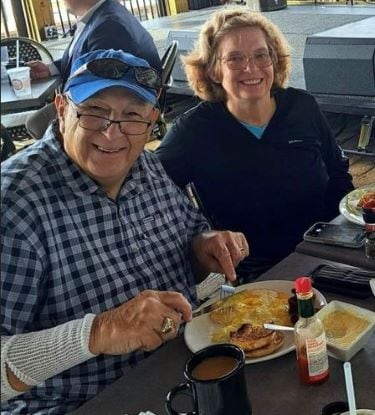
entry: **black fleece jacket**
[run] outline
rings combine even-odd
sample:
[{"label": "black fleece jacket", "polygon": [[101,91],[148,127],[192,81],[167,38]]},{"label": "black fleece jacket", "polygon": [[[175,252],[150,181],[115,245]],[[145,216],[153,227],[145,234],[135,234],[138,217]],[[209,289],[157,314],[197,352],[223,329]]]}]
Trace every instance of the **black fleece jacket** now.
[{"label": "black fleece jacket", "polygon": [[247,270],[258,265],[269,267],[293,251],[297,243],[302,240],[304,231],[317,220],[329,220],[336,216],[340,199],[353,188],[348,164],[314,98],[305,91],[289,88],[274,91],[277,108],[262,137],[258,139],[230,114],[223,103],[201,103],[178,118],[167,134],[156,152],[170,177],[183,189],[188,182],[194,182],[208,214],[217,228],[243,232],[248,239],[251,254],[247,262]]}]

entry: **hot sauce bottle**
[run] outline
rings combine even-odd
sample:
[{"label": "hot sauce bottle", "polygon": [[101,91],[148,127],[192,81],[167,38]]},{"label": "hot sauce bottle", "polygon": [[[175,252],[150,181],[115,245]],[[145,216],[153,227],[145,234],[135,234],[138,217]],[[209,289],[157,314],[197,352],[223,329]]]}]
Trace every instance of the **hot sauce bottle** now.
[{"label": "hot sauce bottle", "polygon": [[375,198],[365,202],[362,207],[363,214],[363,218],[365,223],[365,232],[366,236],[365,243],[365,254],[368,259],[375,259]]},{"label": "hot sauce bottle", "polygon": [[328,355],[327,354],[326,337],[323,325],[321,321],[315,314],[312,285],[310,277],[298,277],[295,282],[295,286],[297,297],[299,318],[294,327],[297,359],[300,382],[304,384],[321,384],[329,378]]}]

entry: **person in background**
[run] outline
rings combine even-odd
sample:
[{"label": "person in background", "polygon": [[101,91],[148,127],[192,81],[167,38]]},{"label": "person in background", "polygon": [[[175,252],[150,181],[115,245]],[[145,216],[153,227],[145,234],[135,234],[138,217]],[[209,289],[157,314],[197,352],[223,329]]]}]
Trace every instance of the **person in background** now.
[{"label": "person in background", "polygon": [[190,182],[194,183],[206,212],[215,227],[243,232],[251,245],[251,256],[240,264],[238,271],[242,283],[251,281],[293,251],[310,225],[319,220],[329,220],[336,216],[340,199],[353,188],[348,161],[334,139],[328,124],[313,96],[303,90],[286,87],[291,62],[289,46],[277,27],[261,14],[238,8],[224,9],[214,13],[202,28],[196,48],[182,59],[190,86],[203,102],[178,118],[167,133],[156,152],[167,172],[177,185],[183,188]]},{"label": "person in background", "polygon": [[5,413],[50,414],[70,412],[128,371],[126,367],[135,365],[150,351],[176,336],[183,323],[190,320],[192,307],[197,304],[195,284],[212,271],[224,273],[231,282],[235,280],[235,267],[250,251],[243,233],[210,230],[205,219],[167,175],[156,156],[143,150],[158,113],[156,105],[160,81],[158,74],[144,60],[121,51],[99,50],[84,55],[76,60],[63,94],[55,98],[58,120],[50,126],[42,139],[3,163],[1,171],[1,199],[3,210],[1,229],[2,314],[1,377],[2,409]]},{"label": "person in background", "polygon": [[[71,14],[77,16],[78,20],[74,36],[70,44],[64,52],[62,59],[55,61],[52,65],[47,65],[40,61],[34,61],[27,63],[31,68],[31,79],[39,79],[57,75],[61,76],[62,85],[64,85],[70,73],[72,62],[85,53],[100,49],[119,49],[147,60],[152,67],[159,71],[161,70],[161,65],[157,50],[151,35],[131,13],[117,0],[64,0],[66,7]],[[56,116],[55,104],[51,103],[29,116],[26,122],[26,128],[33,138],[38,139],[43,135],[49,124]]]}]

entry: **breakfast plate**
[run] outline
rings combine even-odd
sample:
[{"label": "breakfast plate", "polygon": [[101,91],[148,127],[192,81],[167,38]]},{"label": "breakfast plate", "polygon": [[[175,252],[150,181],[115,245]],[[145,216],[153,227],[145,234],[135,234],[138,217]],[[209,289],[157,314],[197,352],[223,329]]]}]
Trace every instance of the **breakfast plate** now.
[{"label": "breakfast plate", "polygon": [[371,191],[375,192],[375,184],[370,184],[358,188],[349,193],[340,201],[339,208],[340,213],[348,220],[353,223],[361,225],[364,225],[362,214],[362,209],[359,207],[357,205],[361,197],[368,192]]},{"label": "breakfast plate", "polygon": [[[208,313],[195,318],[190,322],[186,324],[184,335],[186,345],[193,353],[212,344],[214,344],[211,339],[213,334],[218,327],[210,318]],[[247,290],[256,290],[261,289],[272,290],[285,293],[291,296],[292,294],[291,290],[294,288],[294,281],[278,280],[269,280],[267,281],[260,281],[242,285],[236,288],[236,292]],[[286,331],[284,332],[285,337],[283,345],[275,352],[265,356],[254,358],[247,358],[246,363],[250,364],[273,359],[286,354],[294,350],[295,349],[294,340],[294,333],[291,331]],[[327,304],[325,297],[318,290],[314,289],[315,297],[315,301],[321,306]],[[213,299],[202,304],[201,308],[217,301],[217,299]]]}]

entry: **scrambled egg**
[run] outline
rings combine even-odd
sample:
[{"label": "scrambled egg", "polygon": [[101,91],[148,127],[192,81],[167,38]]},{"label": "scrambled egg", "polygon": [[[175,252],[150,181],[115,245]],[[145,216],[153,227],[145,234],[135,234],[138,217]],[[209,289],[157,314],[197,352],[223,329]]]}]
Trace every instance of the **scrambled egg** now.
[{"label": "scrambled egg", "polygon": [[249,323],[261,326],[267,322],[271,322],[282,325],[292,326],[288,309],[288,302],[289,294],[266,289],[257,289],[253,290],[247,290],[241,291],[216,303],[215,308],[210,314],[210,318],[215,324],[219,326],[218,330],[213,333],[212,342],[227,342],[231,331],[235,331],[244,324]]}]

